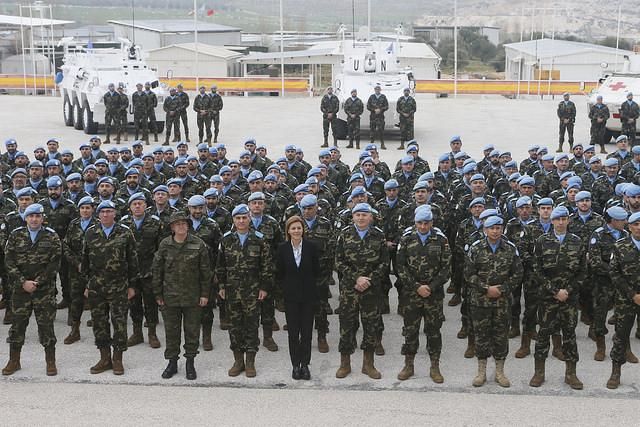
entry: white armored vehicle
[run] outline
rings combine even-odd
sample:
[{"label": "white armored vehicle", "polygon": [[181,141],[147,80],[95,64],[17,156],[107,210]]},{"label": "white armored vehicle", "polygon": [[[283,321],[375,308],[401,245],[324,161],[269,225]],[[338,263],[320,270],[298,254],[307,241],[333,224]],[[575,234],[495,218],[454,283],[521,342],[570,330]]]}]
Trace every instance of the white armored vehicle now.
[{"label": "white armored vehicle", "polygon": [[[637,103],[640,99],[640,55],[638,54],[629,57],[625,56],[622,71],[616,72],[606,75],[600,81],[600,85],[589,95],[588,102],[588,108],[595,104],[596,100],[600,94],[603,98],[603,103],[607,105],[610,111],[611,117],[607,122],[607,134],[605,138],[607,141],[620,135],[622,128],[619,111],[622,103],[626,101],[627,94],[630,92],[634,94],[634,98]],[[637,131],[640,135],[640,123],[637,124]]]},{"label": "white armored vehicle", "polygon": [[[117,87],[122,84],[129,99],[129,109],[128,114],[132,121],[133,111],[131,96],[136,90],[136,84],[149,82],[159,101],[155,111],[157,118],[164,118],[163,103],[168,92],[166,86],[159,82],[155,71],[147,66],[142,50],[127,40],[121,39],[121,48],[83,48],[73,51],[68,48],[69,40],[65,41],[64,65],[56,76],[56,82],[63,98],[63,110],[65,125],[72,126],[89,134],[96,134],[100,128],[104,128],[105,108],[103,101],[103,96],[108,90],[108,84],[113,83]],[[156,126],[160,134],[164,126],[164,121],[157,121]]]}]

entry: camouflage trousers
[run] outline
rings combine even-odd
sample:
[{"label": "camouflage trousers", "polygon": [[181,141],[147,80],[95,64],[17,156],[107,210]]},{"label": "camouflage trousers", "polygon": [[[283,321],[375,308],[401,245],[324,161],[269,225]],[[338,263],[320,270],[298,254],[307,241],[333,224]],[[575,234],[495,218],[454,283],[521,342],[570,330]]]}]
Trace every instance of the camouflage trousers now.
[{"label": "camouflage trousers", "polygon": [[474,336],[473,329],[473,323],[471,318],[470,309],[470,294],[469,285],[462,278],[462,287],[461,291],[462,297],[462,301],[460,310],[461,314],[461,323],[462,329],[466,331],[469,336]]},{"label": "camouflage trousers", "polygon": [[541,302],[539,312],[539,322],[540,326],[535,347],[535,359],[546,359],[550,348],[550,337],[559,330],[562,334],[563,352],[567,362],[578,362],[579,359],[575,331],[578,319],[578,311],[576,302],[559,302],[546,300]]},{"label": "camouflage trousers", "polygon": [[379,289],[371,288],[363,293],[352,290],[341,290],[340,295],[340,312],[339,316],[340,330],[339,352],[342,354],[353,354],[357,346],[356,335],[360,322],[362,323],[363,331],[363,335],[361,349],[365,351],[373,351],[375,347],[377,339],[382,334],[380,329],[381,323],[380,302]]},{"label": "camouflage trousers", "polygon": [[148,114],[146,119],[148,123],[148,127],[150,131],[156,134],[158,133],[158,129],[156,121],[157,121],[155,113],[156,112],[152,109]]},{"label": "camouflage trousers", "polygon": [[625,355],[626,349],[629,344],[630,333],[633,327],[636,316],[640,316],[640,306],[635,304],[625,296],[617,296],[615,306],[615,314],[616,320],[615,329],[615,333],[613,337],[613,346],[610,355],[613,362],[623,365],[626,361]]},{"label": "camouflage trousers", "polygon": [[384,142],[384,132],[385,124],[384,115],[381,115],[381,117],[371,117],[370,122],[370,139],[371,143],[374,143],[377,137],[381,142]]},{"label": "camouflage trousers", "polygon": [[593,311],[592,330],[596,336],[604,336],[608,333],[607,322],[607,314],[613,304],[615,296],[615,289],[609,277],[595,276],[593,278]]},{"label": "camouflage trousers", "polygon": [[330,276],[321,278],[317,282],[319,301],[315,308],[315,327],[318,332],[318,336],[325,336],[329,331],[329,327],[328,314],[330,306],[328,301],[329,289],[329,281],[333,279],[331,275]]},{"label": "camouflage trousers", "polygon": [[267,327],[272,327],[275,320],[275,299],[274,295],[270,293],[260,304],[260,322],[262,326]]},{"label": "camouflage trousers", "polygon": [[172,128],[174,129],[174,136],[176,140],[180,140],[181,136],[179,123],[180,117],[179,115],[172,116],[167,112],[165,121],[166,131],[166,137],[167,141],[171,136]]},{"label": "camouflage trousers", "polygon": [[[202,326],[206,327],[210,327],[213,325],[214,317],[214,309],[218,304],[218,293],[217,289],[211,288],[208,299],[208,303],[202,310],[201,322]],[[221,318],[222,314],[224,304],[222,303],[220,304],[221,310]]]},{"label": "camouflage trousers", "polygon": [[[106,348],[112,346],[115,351],[127,351],[127,314],[128,306],[127,291],[125,290],[107,295],[94,291],[90,291],[88,301],[91,308],[91,313],[93,324],[93,330],[96,348]],[[112,337],[109,320],[113,327],[113,335]]]},{"label": "camouflage trousers", "polygon": [[69,313],[72,321],[81,321],[82,313],[84,309],[84,300],[85,302],[84,292],[86,284],[86,277],[81,275],[74,267],[70,267],[69,276],[71,287],[70,304]]},{"label": "camouflage trousers", "polygon": [[400,128],[400,135],[401,141],[411,141],[414,137],[414,118],[412,117],[408,118],[400,114],[400,122],[399,120]]},{"label": "camouflage trousers", "polygon": [[629,140],[631,146],[635,145],[636,131],[636,121],[631,122],[633,123],[623,122],[621,128],[621,134],[627,136]]},{"label": "camouflage trousers", "polygon": [[146,139],[148,135],[148,129],[147,116],[146,111],[145,113],[139,114],[134,113],[134,121],[136,136],[136,140],[138,137],[140,132],[143,139]]},{"label": "camouflage trousers", "polygon": [[[6,273],[1,274],[2,286],[2,300],[6,302],[8,304],[10,304],[11,298],[13,291],[11,284],[9,282],[8,277]],[[4,259],[3,258],[0,262],[4,263]]]},{"label": "camouflage trousers", "polygon": [[350,142],[356,141],[359,142],[360,140],[360,116],[355,118],[347,117],[347,130]]},{"label": "camouflage trousers", "polygon": [[564,143],[565,137],[565,133],[569,134],[568,135],[568,141],[571,147],[573,146],[574,140],[574,123],[572,122],[566,123],[562,120],[560,120],[559,125],[559,142],[560,144]]},{"label": "camouflage trousers", "polygon": [[583,281],[580,287],[579,292],[579,307],[582,312],[586,314],[591,318],[593,318],[594,312],[593,289],[594,283],[590,280],[593,276],[589,273],[588,279]]},{"label": "camouflage trousers", "polygon": [[442,347],[442,338],[440,330],[444,319],[443,306],[443,300],[438,298],[431,297],[427,298],[423,298],[415,293],[411,295],[407,295],[408,302],[404,310],[404,319],[403,334],[405,341],[401,350],[401,354],[406,355],[412,355],[417,353],[419,346],[419,336],[421,323],[424,319],[424,331],[427,341],[426,348],[431,358],[439,358]]},{"label": "camouflage trousers", "polygon": [[257,352],[259,347],[258,329],[259,324],[260,309],[257,298],[231,298],[226,301],[230,324],[229,332],[230,342],[230,349],[233,351],[248,352]]},{"label": "camouflage trousers", "polygon": [[68,302],[71,300],[71,289],[70,278],[69,278],[71,266],[64,257],[61,260],[61,264],[60,269],[58,274],[60,279],[61,288],[63,299]]},{"label": "camouflage trousers", "polygon": [[603,145],[609,141],[605,141],[606,129],[606,121],[601,123],[595,122],[597,121],[592,121],[590,131],[590,145]]},{"label": "camouflage trousers", "polygon": [[118,132],[119,124],[119,118],[118,114],[110,111],[106,111],[105,114],[105,127],[107,135],[108,135],[114,131]]},{"label": "camouflage trousers", "polygon": [[32,313],[34,312],[38,328],[39,341],[44,348],[56,345],[56,339],[54,329],[54,322],[56,315],[56,295],[54,286],[43,286],[31,294],[24,291],[22,287],[14,289],[11,302],[13,313],[13,321],[8,334],[7,342],[14,348],[21,348],[25,341],[25,333]]},{"label": "camouflage trousers", "polygon": [[128,119],[127,110],[119,112],[117,120],[117,132],[125,132],[126,134],[127,130]]},{"label": "camouflage trousers", "polygon": [[213,124],[214,128],[214,136],[217,140],[218,133],[219,135],[219,130],[220,116],[219,112],[213,112],[211,117],[212,117]]},{"label": "camouflage trousers", "polygon": [[[185,110],[181,110],[179,116],[182,122],[183,127],[184,129],[185,135],[187,138],[189,133],[188,122],[188,118],[187,111]],[[180,125],[178,124],[177,124],[178,126]]]},{"label": "camouflage trousers", "polygon": [[502,360],[506,359],[509,349],[508,333],[510,325],[511,314],[509,305],[505,305],[496,307],[481,307],[472,305],[470,308],[470,315],[473,325],[473,329],[475,336],[476,355],[478,359],[486,359],[492,356],[496,360]]},{"label": "camouflage trousers", "polygon": [[152,277],[145,278],[141,278],[139,282],[141,287],[140,289],[136,289],[136,295],[129,302],[130,315],[133,323],[142,323],[144,317],[146,320],[148,325],[157,325],[159,320],[158,315],[158,308],[153,291]]},{"label": "camouflage trousers", "polygon": [[212,136],[211,128],[212,120],[211,116],[208,114],[203,116],[199,114],[197,116],[197,124],[199,132],[199,140],[203,140],[205,133],[206,129],[206,133],[207,141],[210,141]]},{"label": "camouflage trousers", "polygon": [[522,331],[532,333],[536,332],[536,326],[538,322],[538,313],[540,301],[539,295],[540,291],[535,281],[528,277],[527,277],[523,285],[524,293],[524,307],[522,321]]},{"label": "camouflage trousers", "polygon": [[174,359],[178,359],[180,350],[181,338],[181,329],[184,329],[184,357],[195,357],[198,353],[201,320],[202,316],[202,308],[198,306],[188,307],[172,307],[164,306],[161,310],[164,324],[166,339],[166,348],[164,354],[165,359],[169,360]]},{"label": "camouflage trousers", "polygon": [[329,129],[331,126],[331,130],[334,137],[335,137],[335,126],[337,118],[334,114],[333,119],[328,119],[327,117],[323,117],[323,133],[324,137],[328,137],[329,133]]}]

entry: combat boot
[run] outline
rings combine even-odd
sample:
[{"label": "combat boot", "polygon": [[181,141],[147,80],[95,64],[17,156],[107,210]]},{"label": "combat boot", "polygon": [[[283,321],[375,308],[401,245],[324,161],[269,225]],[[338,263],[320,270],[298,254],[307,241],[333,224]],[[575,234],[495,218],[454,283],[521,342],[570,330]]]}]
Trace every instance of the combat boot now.
[{"label": "combat boot", "polygon": [[529,383],[530,387],[540,387],[544,383],[545,379],[545,359],[535,359],[535,369],[534,374]]},{"label": "combat boot", "polygon": [[360,149],[360,138],[356,138],[356,149]]},{"label": "combat boot", "polygon": [[173,377],[177,372],[178,370],[177,363],[177,359],[170,359],[167,366],[161,375],[162,379],[169,379]]},{"label": "combat boot", "polygon": [[131,347],[139,344],[144,342],[144,339],[142,331],[142,322],[135,322],[133,325],[133,331],[132,335],[128,338],[127,343],[127,347]]},{"label": "combat boot", "polygon": [[319,333],[318,338],[318,351],[321,353],[327,353],[329,352],[329,348],[328,343],[326,337],[326,335],[320,335]]},{"label": "combat boot", "polygon": [[272,331],[275,332],[279,331],[280,330],[280,326],[276,319],[274,318],[272,325]]},{"label": "combat boot", "polygon": [[69,304],[67,300],[66,299],[62,299],[56,306],[56,309],[59,310],[69,308]]},{"label": "combat boot", "polygon": [[[324,136],[323,145],[322,143],[321,148],[328,148],[328,136]],[[349,148],[348,146],[347,148]],[[351,146],[351,143],[350,144]]]},{"label": "combat boot", "polygon": [[384,140],[381,137],[381,140],[380,149],[385,150],[386,150],[386,148]]},{"label": "combat boot", "polygon": [[6,308],[7,306],[7,301],[5,299],[1,299],[3,300],[0,300],[0,310],[2,310]]},{"label": "combat boot", "polygon": [[195,380],[197,377],[197,375],[194,364],[194,357],[186,357],[186,367],[185,365],[186,373],[186,379],[189,380]]},{"label": "combat boot", "polygon": [[272,352],[278,351],[278,347],[272,337],[272,332],[273,334],[272,328],[268,327],[263,327],[263,346]]},{"label": "combat boot", "polygon": [[555,151],[558,153],[562,153],[563,151],[563,143],[561,142],[559,142],[558,149]]},{"label": "combat boot", "polygon": [[210,325],[203,325],[202,328],[202,334],[203,350],[206,351],[212,351],[213,349],[212,338],[212,326]]},{"label": "combat boot", "polygon": [[149,324],[148,327],[148,338],[149,344],[151,348],[160,348],[161,344],[157,337],[156,332],[156,324]]},{"label": "combat boot", "polygon": [[232,367],[228,372],[228,375],[232,377],[236,377],[237,376],[245,370],[244,355],[242,352],[238,351],[234,351],[233,353],[234,357],[234,363]]},{"label": "combat boot", "polygon": [[560,335],[553,335],[552,338],[552,356],[556,357],[558,360],[565,361],[565,357],[562,348],[562,339]]},{"label": "combat boot", "polygon": [[111,142],[110,139],[110,133],[108,130],[106,133],[106,139],[102,142],[105,144],[109,144]]},{"label": "combat boot", "polygon": [[381,375],[379,371],[375,368],[374,363],[374,351],[363,351],[363,363],[361,373],[368,375],[372,379],[380,379]]},{"label": "combat boot", "polygon": [[570,362],[566,362],[565,380],[564,380],[566,384],[570,385],[571,388],[575,390],[583,390],[583,384],[578,378],[576,374],[576,362]]},{"label": "combat boot", "polygon": [[80,340],[80,330],[79,332],[80,322],[78,321],[74,321],[72,327],[72,328],[69,334],[64,340],[64,344],[69,345],[67,344],[72,344]]},{"label": "combat boot", "polygon": [[594,360],[599,361],[603,361],[605,358],[606,349],[605,338],[604,336],[599,336],[597,337],[596,338],[596,344],[597,348],[595,353],[594,356]]},{"label": "combat boot", "polygon": [[349,139],[349,142],[347,146],[345,147],[348,148],[354,148],[354,141],[353,139]]},{"label": "combat boot", "polygon": [[154,133],[154,142],[158,142],[158,134],[156,133]]},{"label": "combat boot", "polygon": [[495,380],[501,387],[508,388],[511,386],[509,379],[506,376],[504,372],[504,368],[505,360],[503,359],[501,360],[495,360],[496,366]]},{"label": "combat boot", "polygon": [[56,376],[58,372],[56,365],[55,346],[50,346],[45,348],[46,371],[46,376]]},{"label": "combat boot", "polygon": [[468,346],[466,350],[465,349],[464,357],[467,358],[471,358],[475,357],[475,337],[470,335],[468,337]]},{"label": "combat boot", "polygon": [[523,358],[529,355],[530,353],[530,349],[531,337],[530,333],[526,332],[525,331],[522,335],[521,340],[521,347],[516,351],[515,356],[517,358]]},{"label": "combat boot", "polygon": [[382,337],[379,337],[376,341],[375,350],[375,354],[378,356],[384,356],[385,354],[385,350],[382,344]]},{"label": "combat boot", "polygon": [[606,384],[607,389],[617,389],[620,384],[621,370],[621,364],[614,362],[612,364],[612,370],[611,375],[609,379]]},{"label": "combat boot", "polygon": [[246,355],[245,369],[245,373],[246,377],[252,378],[256,376],[255,360],[256,354],[255,352],[247,352]]},{"label": "combat boot", "polygon": [[341,353],[341,361],[339,369],[336,372],[336,378],[344,378],[351,373],[350,354],[347,354]]},{"label": "combat boot", "polygon": [[630,343],[628,340],[625,353],[625,358],[628,363],[633,363],[635,364],[639,362],[637,357],[635,356],[630,347]]},{"label": "combat boot", "polygon": [[397,378],[398,380],[403,381],[408,379],[414,375],[414,364],[415,354],[405,354],[405,364],[401,371],[398,373]]},{"label": "combat boot", "polygon": [[228,330],[230,326],[230,323],[227,317],[225,316],[220,318],[220,329],[223,330]]},{"label": "combat boot", "polygon": [[433,381],[438,384],[444,383],[444,379],[440,371],[439,364],[439,359],[432,356],[431,361],[430,372],[430,376]]},{"label": "combat boot", "polygon": [[198,144],[202,144],[203,142],[203,137],[199,137],[199,141]]},{"label": "combat boot", "polygon": [[458,331],[457,336],[458,339],[466,339],[468,336],[468,332],[466,327],[465,326],[461,326],[461,329]]},{"label": "combat boot", "polygon": [[486,375],[487,359],[478,359],[478,370],[477,374],[473,380],[471,384],[475,387],[479,387],[485,384],[486,382]]},{"label": "combat boot", "polygon": [[461,297],[460,295],[456,294],[455,293],[448,303],[448,306],[452,306],[451,307],[459,305],[462,302]]},{"label": "combat boot", "polygon": [[115,141],[116,144],[120,144],[121,134],[121,132],[117,132],[116,136]]},{"label": "combat boot", "polygon": [[190,142],[191,142],[189,137],[189,133],[186,129],[185,131],[185,142],[189,143]]},{"label": "combat boot", "polygon": [[122,358],[123,352],[121,351],[114,350],[113,355],[112,363],[113,373],[115,375],[123,375],[124,373],[124,366],[123,368]]},{"label": "combat boot", "polygon": [[334,136],[333,137],[334,146],[337,147],[338,145],[338,138]]},{"label": "combat boot", "polygon": [[9,303],[6,308],[4,317],[3,322],[4,325],[11,325],[12,323],[13,316],[13,312]]},{"label": "combat boot", "polygon": [[405,150],[404,143],[406,141],[402,140],[400,142],[399,148],[398,146],[397,150],[404,150],[404,148]]},{"label": "combat boot", "polygon": [[601,143],[601,147],[600,154],[608,154],[607,150],[605,149],[605,145],[602,145]]},{"label": "combat boot", "polygon": [[517,322],[514,322],[511,327],[509,331],[508,338],[514,338],[520,336],[520,330],[519,326]]},{"label": "combat boot", "polygon": [[123,136],[123,141],[126,141],[124,142],[128,141],[128,133],[126,130],[122,132]]},{"label": "combat boot", "polygon": [[12,346],[10,348],[10,358],[6,366],[2,370],[2,375],[12,375],[17,371],[21,369],[20,358],[21,348]]},{"label": "combat boot", "polygon": [[101,356],[100,360],[94,366],[90,368],[90,374],[98,374],[112,369],[112,365],[111,352],[109,347],[104,347],[99,349]]}]

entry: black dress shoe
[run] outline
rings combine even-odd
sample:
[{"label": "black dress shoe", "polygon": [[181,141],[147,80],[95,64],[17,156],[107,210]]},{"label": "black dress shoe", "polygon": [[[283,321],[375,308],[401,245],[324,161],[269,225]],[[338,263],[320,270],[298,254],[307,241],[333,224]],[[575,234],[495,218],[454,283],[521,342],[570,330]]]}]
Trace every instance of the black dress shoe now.
[{"label": "black dress shoe", "polygon": [[162,374],[162,378],[167,379],[172,378],[177,372],[177,360],[175,359],[171,359],[168,364],[166,368]]},{"label": "black dress shoe", "polygon": [[187,357],[186,360],[186,379],[189,380],[195,380],[197,377],[196,371],[194,365],[194,358],[192,357]]},{"label": "black dress shoe", "polygon": [[310,380],[311,377],[309,369],[307,365],[302,365],[300,369],[300,379],[305,380]]},{"label": "black dress shoe", "polygon": [[301,378],[301,368],[297,366],[293,368],[292,373],[292,379],[296,380],[300,380]]}]

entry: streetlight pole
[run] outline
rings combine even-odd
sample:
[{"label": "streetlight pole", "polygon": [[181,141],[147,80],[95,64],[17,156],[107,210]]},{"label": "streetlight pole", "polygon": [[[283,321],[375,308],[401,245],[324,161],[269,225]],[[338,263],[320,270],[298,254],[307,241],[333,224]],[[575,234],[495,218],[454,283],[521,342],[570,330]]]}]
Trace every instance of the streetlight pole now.
[{"label": "streetlight pole", "polygon": [[283,17],[283,0],[280,0],[279,4],[280,22],[280,42],[281,64],[281,96],[284,97],[285,95],[285,86],[284,63],[284,35],[283,30],[284,32]]},{"label": "streetlight pole", "polygon": [[458,36],[457,13],[457,0],[454,0],[454,98],[457,98],[457,94],[458,90],[457,86],[458,74]]}]

